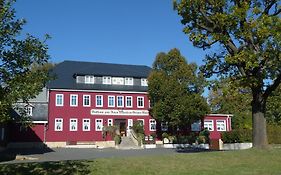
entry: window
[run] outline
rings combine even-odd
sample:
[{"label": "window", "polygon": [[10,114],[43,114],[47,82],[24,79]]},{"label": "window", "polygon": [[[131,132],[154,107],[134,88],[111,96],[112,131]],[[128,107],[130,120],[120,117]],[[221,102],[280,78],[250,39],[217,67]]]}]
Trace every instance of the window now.
[{"label": "window", "polygon": [[123,101],[125,101],[123,99],[125,98],[122,96],[117,96],[117,107],[124,107]]},{"label": "window", "polygon": [[63,106],[63,94],[56,94],[56,106]]},{"label": "window", "polygon": [[54,130],[57,131],[62,131],[63,129],[63,119],[61,118],[55,118],[55,126]]},{"label": "window", "polygon": [[108,107],[115,107],[115,97],[113,96],[108,96]]},{"label": "window", "polygon": [[132,96],[126,96],[126,107],[132,107]]},{"label": "window", "polygon": [[70,98],[70,106],[78,106],[78,95],[72,95],[71,93]]},{"label": "window", "polygon": [[161,122],[161,130],[164,131],[168,131],[168,122]]},{"label": "window", "polygon": [[90,106],[90,95],[83,95],[83,106]]},{"label": "window", "polygon": [[133,125],[133,119],[128,119],[128,128],[131,129]]},{"label": "window", "polygon": [[148,86],[147,79],[143,78],[141,78],[141,86]]},{"label": "window", "polygon": [[198,122],[193,122],[195,123],[191,124],[191,131],[200,131],[201,129],[201,122],[200,121],[196,121]]},{"label": "window", "polygon": [[103,96],[101,95],[96,95],[96,107],[103,107]]},{"label": "window", "polygon": [[208,129],[210,131],[214,131],[214,129],[213,120],[205,120],[204,123],[204,128]]},{"label": "window", "polygon": [[156,120],[152,119],[150,119],[149,122],[149,130],[152,131],[156,131]]},{"label": "window", "polygon": [[137,97],[137,107],[140,108],[144,108],[144,97]]},{"label": "window", "polygon": [[90,119],[83,119],[83,129],[81,130],[86,131],[90,131]]},{"label": "window", "polygon": [[94,84],[94,76],[85,76],[85,83],[88,84]]},{"label": "window", "polygon": [[111,77],[105,76],[103,78],[103,84],[111,84]]},{"label": "window", "polygon": [[124,85],[124,78],[122,77],[112,77],[112,84],[117,85]]},{"label": "window", "polygon": [[96,119],[95,122],[95,130],[98,131],[102,131],[103,125],[103,119]]},{"label": "window", "polygon": [[133,85],[133,78],[131,77],[125,77],[125,85]]},{"label": "window", "polygon": [[25,108],[27,116],[30,116],[31,117],[33,113],[33,107],[32,106],[28,106]]},{"label": "window", "polygon": [[113,119],[108,119],[108,126],[113,126]]},{"label": "window", "polygon": [[217,119],[216,124],[217,131],[226,131],[226,124],[225,120],[218,120]]},{"label": "window", "polygon": [[70,119],[70,123],[69,128],[70,126],[69,130],[72,131],[77,131],[77,119]]}]

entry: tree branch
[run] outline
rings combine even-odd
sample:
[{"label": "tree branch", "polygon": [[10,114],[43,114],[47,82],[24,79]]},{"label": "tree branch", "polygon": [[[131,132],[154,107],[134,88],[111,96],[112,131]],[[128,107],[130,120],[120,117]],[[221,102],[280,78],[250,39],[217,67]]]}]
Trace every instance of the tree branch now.
[{"label": "tree branch", "polygon": [[268,87],[265,91],[263,95],[264,98],[266,99],[279,85],[281,81],[281,72],[274,81],[272,85],[268,86]]},{"label": "tree branch", "polygon": [[273,0],[267,4],[265,4],[265,10],[264,8],[263,14],[264,14],[268,15],[271,8],[276,2],[276,0]]}]

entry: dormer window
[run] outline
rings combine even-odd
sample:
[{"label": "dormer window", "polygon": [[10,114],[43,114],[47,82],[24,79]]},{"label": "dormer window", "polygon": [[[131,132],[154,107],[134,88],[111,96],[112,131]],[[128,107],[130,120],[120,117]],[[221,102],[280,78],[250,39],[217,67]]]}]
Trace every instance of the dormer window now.
[{"label": "dormer window", "polygon": [[122,77],[113,77],[112,80],[112,84],[117,85],[124,85],[124,78]]},{"label": "dormer window", "polygon": [[125,85],[133,85],[133,78],[131,77],[125,77]]},{"label": "dormer window", "polygon": [[141,78],[141,86],[148,86],[148,83],[146,78]]},{"label": "dormer window", "polygon": [[31,106],[26,106],[25,108],[27,116],[31,117],[33,113],[33,107]]},{"label": "dormer window", "polygon": [[104,76],[103,79],[103,84],[107,84],[110,85],[111,83],[111,77],[107,76]]},{"label": "dormer window", "polygon": [[94,84],[94,76],[85,76],[85,83],[88,84]]}]

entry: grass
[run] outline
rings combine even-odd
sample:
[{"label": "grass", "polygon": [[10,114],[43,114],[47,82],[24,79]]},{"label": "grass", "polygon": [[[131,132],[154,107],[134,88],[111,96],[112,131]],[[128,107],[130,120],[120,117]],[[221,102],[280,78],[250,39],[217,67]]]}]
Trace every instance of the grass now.
[{"label": "grass", "polygon": [[254,150],[256,149],[238,151],[216,152],[186,153],[177,153],[169,155],[157,156],[147,156],[123,158],[114,158],[98,159],[91,161],[66,161],[56,162],[34,163],[10,164],[0,165],[0,175],[11,174],[15,175],[28,174],[76,174],[115,175],[139,175],[143,174],[148,175],[178,175],[185,174],[202,175],[206,174],[211,175],[223,174],[230,175],[236,174],[243,175],[268,175],[272,174],[281,175],[281,149],[262,150]]}]

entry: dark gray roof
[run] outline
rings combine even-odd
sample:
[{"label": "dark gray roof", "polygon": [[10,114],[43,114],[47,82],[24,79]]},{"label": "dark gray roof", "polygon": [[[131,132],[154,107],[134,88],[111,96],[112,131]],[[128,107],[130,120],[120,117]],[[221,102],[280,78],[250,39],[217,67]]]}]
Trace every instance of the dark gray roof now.
[{"label": "dark gray roof", "polygon": [[128,86],[114,85],[92,84],[86,84],[76,83],[75,77],[79,75],[107,76],[118,77],[126,77],[143,78],[147,78],[151,70],[151,68],[147,66],[141,65],[112,64],[110,63],[88,62],[74,61],[65,61],[57,65],[56,65],[52,71],[56,78],[48,83],[48,88],[53,89],[64,89],[97,90],[104,90],[111,91],[109,90],[126,91],[147,91],[147,87],[139,86]]}]

